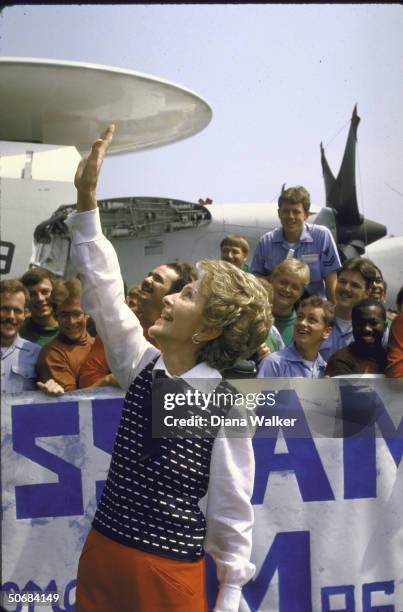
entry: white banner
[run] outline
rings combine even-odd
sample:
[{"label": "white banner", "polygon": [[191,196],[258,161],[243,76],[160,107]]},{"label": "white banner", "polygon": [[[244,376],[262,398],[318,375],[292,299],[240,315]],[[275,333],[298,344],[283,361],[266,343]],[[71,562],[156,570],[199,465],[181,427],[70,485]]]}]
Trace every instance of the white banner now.
[{"label": "white banner", "polygon": [[[267,428],[259,428],[253,440],[257,467],[252,500],[255,512],[253,560],[257,567],[255,577],[244,588],[240,612],[403,612],[403,425],[400,381],[377,380],[365,381],[278,379],[274,381],[247,381],[246,388],[254,393],[263,390],[276,392],[276,411],[298,418],[298,428],[294,431],[274,427],[268,436]],[[102,389],[94,392],[78,392],[52,400],[36,392],[2,398],[2,584],[4,609],[17,612],[43,610],[74,612],[75,582],[78,559],[92,519],[108,468],[122,403],[122,394]],[[215,599],[215,578],[210,570],[208,588],[210,603]],[[261,405],[257,414],[270,415],[273,408]]]}]

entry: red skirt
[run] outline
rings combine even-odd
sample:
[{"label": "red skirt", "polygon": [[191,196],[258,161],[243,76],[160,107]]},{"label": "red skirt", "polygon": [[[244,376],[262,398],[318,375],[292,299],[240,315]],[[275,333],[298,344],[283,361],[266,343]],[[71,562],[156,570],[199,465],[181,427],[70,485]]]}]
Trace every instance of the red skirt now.
[{"label": "red skirt", "polygon": [[178,561],[144,552],[116,542],[91,529],[89,533],[79,560],[76,594],[76,612],[207,612],[207,602],[205,588],[205,564],[204,559],[194,562]]}]

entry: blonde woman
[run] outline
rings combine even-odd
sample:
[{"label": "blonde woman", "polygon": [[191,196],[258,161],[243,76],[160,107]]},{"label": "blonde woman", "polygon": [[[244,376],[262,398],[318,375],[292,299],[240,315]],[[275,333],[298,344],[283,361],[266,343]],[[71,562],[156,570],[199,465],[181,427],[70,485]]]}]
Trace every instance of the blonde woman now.
[{"label": "blonde woman", "polygon": [[[77,171],[78,212],[71,220],[74,258],[83,284],[83,304],[95,321],[104,343],[109,364],[120,384],[127,392],[106,485],[80,559],[77,584],[77,612],[111,612],[206,611],[204,550],[215,558],[220,589],[214,610],[218,612],[238,611],[242,585],[252,577],[255,568],[250,562],[253,515],[250,501],[255,471],[251,439],[226,437],[190,439],[170,438],[156,445],[151,438],[151,393],[156,371],[197,385],[197,379],[209,379],[216,385],[222,369],[233,363],[238,357],[251,354],[264,340],[271,321],[266,295],[257,280],[225,262],[200,262],[200,279],[185,286],[180,293],[165,297],[161,315],[148,332],[161,351],[145,339],[137,318],[124,302],[123,288],[116,253],[101,232],[96,200],[97,179],[104,155],[112,138],[114,126],[108,126],[101,138],[96,141],[88,158],[82,161]],[[198,503],[208,490],[206,516],[201,511]]]}]

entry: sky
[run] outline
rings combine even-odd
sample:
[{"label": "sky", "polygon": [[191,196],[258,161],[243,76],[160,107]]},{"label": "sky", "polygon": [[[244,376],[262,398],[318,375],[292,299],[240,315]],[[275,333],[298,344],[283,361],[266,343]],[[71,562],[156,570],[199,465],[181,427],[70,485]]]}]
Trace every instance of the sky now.
[{"label": "sky", "polygon": [[288,186],[302,184],[310,191],[313,204],[319,207],[325,204],[319,145],[323,141],[331,169],[338,174],[352,110],[356,102],[361,120],[358,131],[357,185],[360,210],[366,217],[386,224],[390,234],[403,234],[403,35],[403,11],[400,5],[225,5],[38,5],[5,7],[0,15],[0,55],[35,57],[96,63],[135,70],[172,81],[197,93],[210,104],[214,117],[207,128],[191,138],[156,149],[106,158],[99,190],[99,197],[136,196],[160,196],[196,201],[201,197],[210,197],[216,202],[269,202],[277,198],[283,182]]}]

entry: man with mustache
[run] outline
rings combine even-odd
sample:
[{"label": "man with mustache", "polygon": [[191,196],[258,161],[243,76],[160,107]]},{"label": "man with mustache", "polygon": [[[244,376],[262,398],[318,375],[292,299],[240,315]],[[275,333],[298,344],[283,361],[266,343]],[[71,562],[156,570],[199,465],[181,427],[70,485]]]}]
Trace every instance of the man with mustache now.
[{"label": "man with mustache", "polygon": [[29,299],[28,291],[19,280],[0,280],[0,296],[1,300],[0,311],[1,368],[1,393],[18,393],[29,390],[39,389],[53,395],[59,395],[62,390],[54,380],[48,378],[45,384],[37,383],[36,364],[41,347],[34,343],[20,337],[19,332],[28,311],[26,305]]},{"label": "man with mustache", "polygon": [[1,305],[0,309],[1,315],[0,324],[1,346],[1,392],[16,393],[27,390],[34,390],[36,378],[35,364],[40,350],[40,346],[21,338],[18,333],[27,313],[26,304],[29,298],[27,290],[18,280],[2,280],[0,285]]},{"label": "man with mustache", "polygon": [[[352,310],[354,306],[364,299],[370,296],[371,289],[377,274],[374,264],[369,259],[358,257],[354,257],[344,262],[338,276],[335,293],[336,297],[336,305],[334,310],[335,318],[333,328],[331,334],[321,343],[320,352],[325,361],[329,361],[329,358],[339,349],[347,345],[353,340],[352,317]],[[387,342],[386,334],[383,340]]]}]

